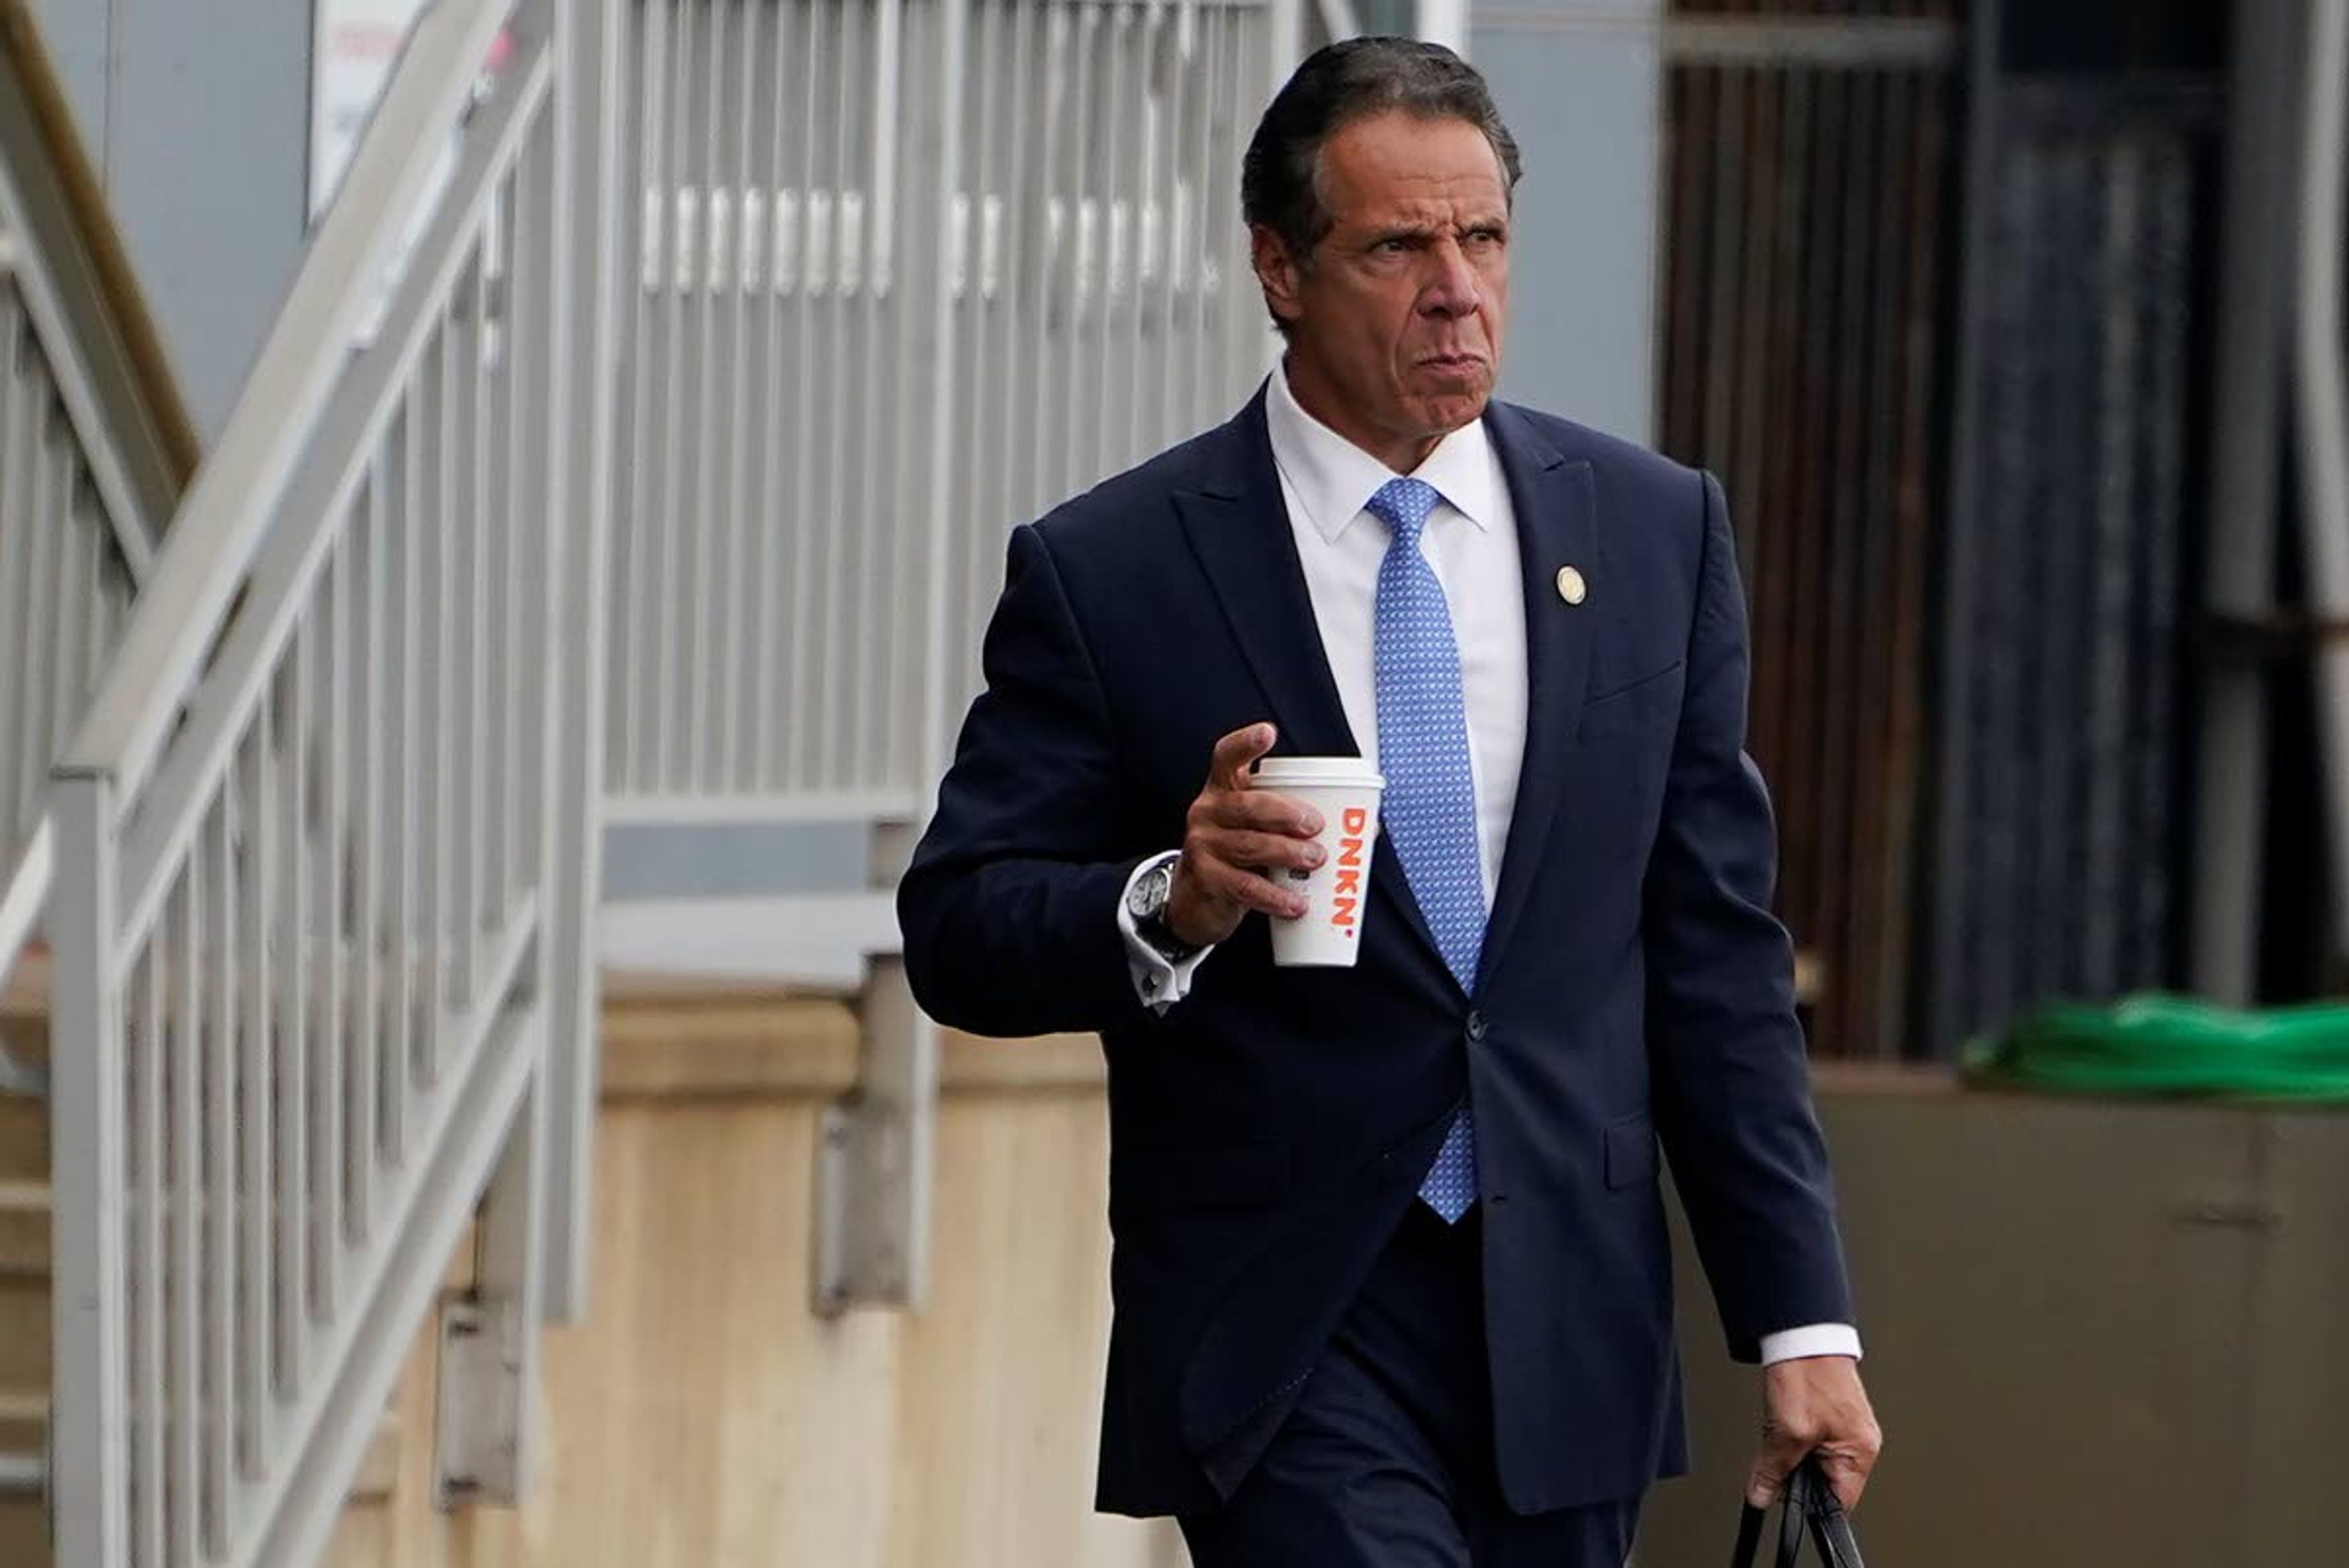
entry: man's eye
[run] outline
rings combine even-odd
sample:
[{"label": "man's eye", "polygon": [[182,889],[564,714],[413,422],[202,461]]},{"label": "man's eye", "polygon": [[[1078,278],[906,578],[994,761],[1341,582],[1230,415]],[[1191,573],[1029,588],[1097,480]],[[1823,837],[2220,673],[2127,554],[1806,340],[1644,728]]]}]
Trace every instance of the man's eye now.
[{"label": "man's eye", "polygon": [[1409,242],[1406,238],[1399,236],[1390,236],[1380,241],[1375,249],[1383,254],[1401,254],[1409,248]]}]

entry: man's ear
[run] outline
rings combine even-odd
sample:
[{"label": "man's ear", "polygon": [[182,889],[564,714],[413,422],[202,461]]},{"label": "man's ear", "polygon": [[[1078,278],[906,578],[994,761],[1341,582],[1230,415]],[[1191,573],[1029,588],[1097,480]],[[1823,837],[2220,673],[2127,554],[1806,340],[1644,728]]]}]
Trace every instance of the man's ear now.
[{"label": "man's ear", "polygon": [[1252,263],[1270,313],[1281,323],[1293,323],[1303,315],[1299,289],[1302,271],[1285,241],[1273,229],[1262,223],[1251,225]]}]

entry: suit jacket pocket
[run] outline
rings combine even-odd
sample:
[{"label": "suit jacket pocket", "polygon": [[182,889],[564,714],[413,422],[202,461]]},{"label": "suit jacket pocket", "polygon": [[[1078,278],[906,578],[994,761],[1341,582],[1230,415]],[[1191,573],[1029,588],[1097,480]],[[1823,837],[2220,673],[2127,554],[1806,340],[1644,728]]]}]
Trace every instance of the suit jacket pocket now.
[{"label": "suit jacket pocket", "polygon": [[1275,1141],[1209,1147],[1113,1147],[1111,1187],[1112,1207],[1143,1211],[1245,1210],[1272,1207],[1287,1196],[1290,1183],[1288,1147]]},{"label": "suit jacket pocket", "polygon": [[1651,1116],[1643,1113],[1610,1124],[1604,1131],[1605,1180],[1611,1190],[1655,1182],[1659,1174],[1659,1153]]},{"label": "suit jacket pocket", "polygon": [[1577,742],[1585,744],[1611,736],[1639,732],[1676,720],[1685,684],[1684,662],[1677,661],[1665,669],[1625,686],[1585,700],[1577,732]]}]

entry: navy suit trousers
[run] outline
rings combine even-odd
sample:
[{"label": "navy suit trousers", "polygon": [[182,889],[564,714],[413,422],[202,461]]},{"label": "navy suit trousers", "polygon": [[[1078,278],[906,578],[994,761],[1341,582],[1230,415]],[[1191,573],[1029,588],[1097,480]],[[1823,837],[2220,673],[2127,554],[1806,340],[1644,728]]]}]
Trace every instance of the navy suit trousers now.
[{"label": "navy suit trousers", "polygon": [[1513,1513],[1503,1501],[1494,1451],[1491,1375],[1483,1323],[1481,1210],[1475,1209],[1454,1228],[1415,1201],[1259,1460],[1224,1509],[1180,1520],[1196,1568],[1621,1568],[1637,1522],[1638,1499],[1528,1515]]}]

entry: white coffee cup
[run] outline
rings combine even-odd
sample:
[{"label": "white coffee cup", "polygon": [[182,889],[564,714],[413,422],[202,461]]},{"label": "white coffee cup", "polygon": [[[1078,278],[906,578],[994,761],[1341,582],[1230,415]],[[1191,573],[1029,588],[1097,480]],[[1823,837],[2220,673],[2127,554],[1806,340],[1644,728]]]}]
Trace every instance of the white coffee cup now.
[{"label": "white coffee cup", "polygon": [[1270,919],[1274,961],[1280,966],[1351,967],[1357,961],[1368,903],[1368,891],[1384,778],[1372,763],[1355,757],[1267,758],[1257,763],[1250,785],[1308,804],[1320,814],[1324,826],[1318,840],[1325,853],[1322,865],[1309,871],[1284,867],[1265,873],[1270,880],[1307,899],[1308,910],[1301,918]]}]

